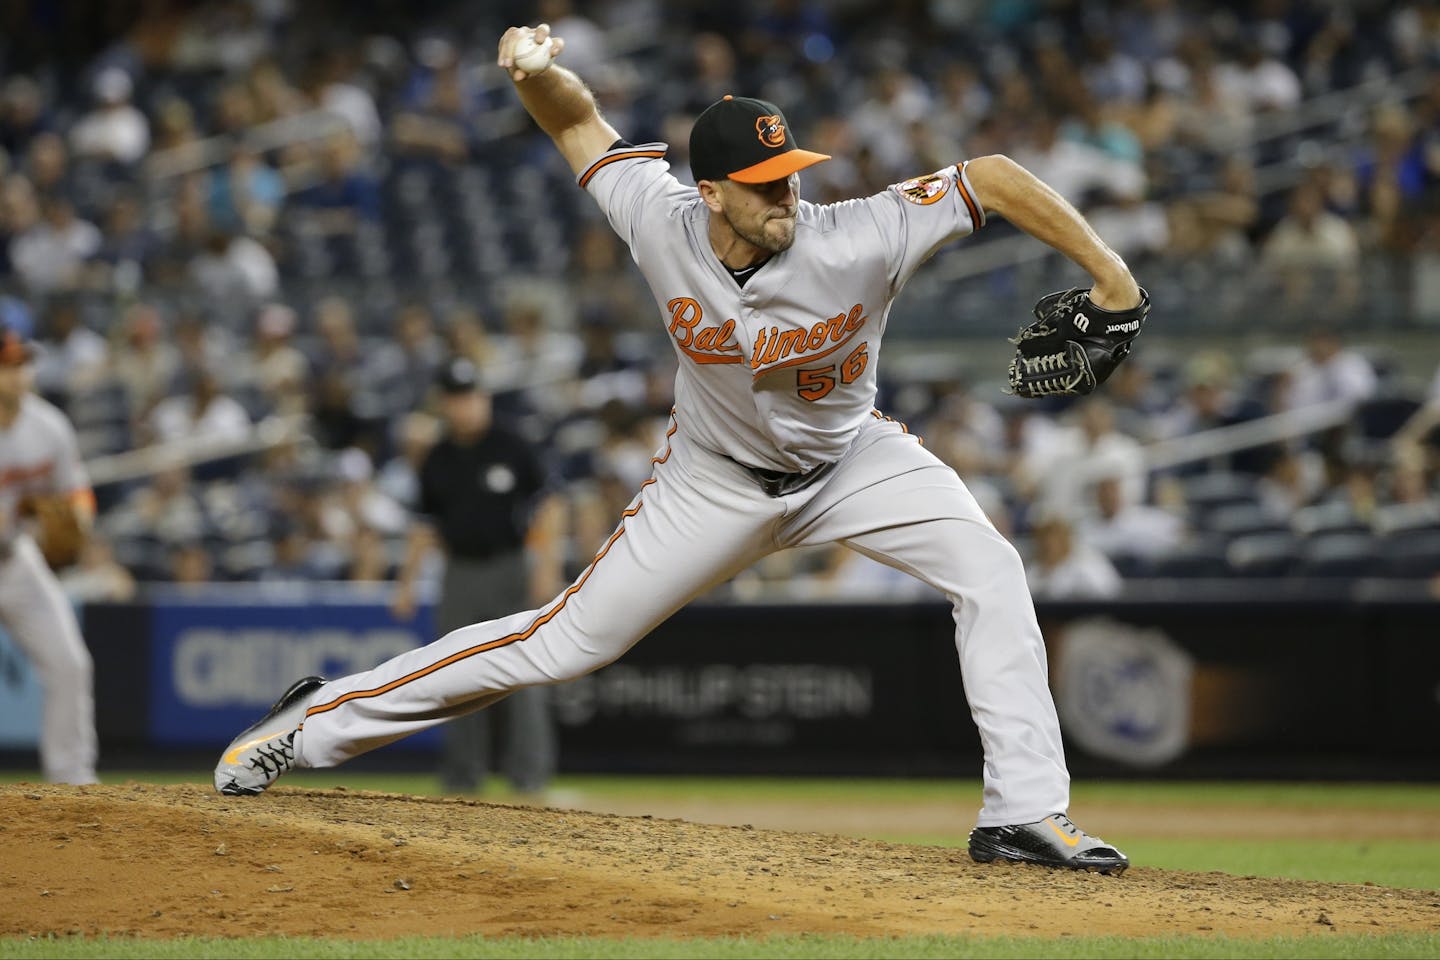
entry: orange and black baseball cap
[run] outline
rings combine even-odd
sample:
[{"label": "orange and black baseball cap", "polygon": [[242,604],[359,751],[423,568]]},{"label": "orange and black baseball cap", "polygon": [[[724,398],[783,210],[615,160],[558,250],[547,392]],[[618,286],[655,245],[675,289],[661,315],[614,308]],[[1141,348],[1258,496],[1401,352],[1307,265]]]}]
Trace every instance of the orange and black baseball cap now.
[{"label": "orange and black baseball cap", "polygon": [[12,366],[24,364],[30,362],[34,356],[33,348],[17,330],[8,326],[0,326],[0,366]]},{"label": "orange and black baseball cap", "polygon": [[776,105],[762,100],[727,95],[701,112],[692,129],[689,142],[691,171],[696,181],[729,179],[744,183],[757,184],[775,181],[831,157],[799,148],[784,116]]}]

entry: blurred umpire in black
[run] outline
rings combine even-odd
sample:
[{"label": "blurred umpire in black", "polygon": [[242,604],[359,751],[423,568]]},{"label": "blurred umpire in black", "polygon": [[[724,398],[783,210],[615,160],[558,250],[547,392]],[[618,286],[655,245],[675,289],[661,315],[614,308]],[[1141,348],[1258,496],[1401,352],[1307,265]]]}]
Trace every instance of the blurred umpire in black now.
[{"label": "blurred umpire in black", "polygon": [[[438,536],[447,559],[435,625],[441,635],[463,626],[512,614],[520,597],[539,605],[560,593],[563,563],[559,531],[564,511],[558,498],[546,494],[546,473],[531,444],[492,421],[491,397],[483,388],[476,366],[466,358],[453,358],[439,369],[440,408],[448,430],[420,464],[419,475],[419,517],[411,526],[407,554],[396,589],[392,612],[407,620],[415,610],[415,583]],[[441,775],[443,788],[450,792],[477,792],[489,768],[492,733],[498,734],[499,769],[520,793],[536,793],[545,788],[557,765],[557,743],[548,687],[522,688],[493,706],[446,723]]]}]

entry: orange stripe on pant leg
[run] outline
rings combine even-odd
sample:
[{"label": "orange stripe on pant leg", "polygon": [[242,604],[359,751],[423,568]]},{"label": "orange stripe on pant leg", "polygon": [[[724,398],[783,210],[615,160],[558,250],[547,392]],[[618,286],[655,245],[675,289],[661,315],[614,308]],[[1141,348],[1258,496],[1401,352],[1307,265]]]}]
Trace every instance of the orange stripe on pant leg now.
[{"label": "orange stripe on pant leg", "polygon": [[[509,635],[455,653],[437,662],[377,688],[350,692],[324,705],[313,706],[306,711],[305,719],[330,711],[351,700],[373,698],[393,691],[405,685],[428,676],[441,669],[482,653],[528,639],[539,628],[552,620],[564,607],[570,598],[584,585],[599,563],[625,531],[624,520],[637,515],[644,503],[639,499],[634,506],[623,512],[619,526],[585,571],[570,588],[564,592],[556,605],[533,621],[523,632]],[[664,454],[651,459],[655,465],[667,462],[672,450],[668,443]],[[679,427],[672,414],[672,426],[666,435],[667,441]],[[653,476],[642,483],[641,492],[657,480]]]}]

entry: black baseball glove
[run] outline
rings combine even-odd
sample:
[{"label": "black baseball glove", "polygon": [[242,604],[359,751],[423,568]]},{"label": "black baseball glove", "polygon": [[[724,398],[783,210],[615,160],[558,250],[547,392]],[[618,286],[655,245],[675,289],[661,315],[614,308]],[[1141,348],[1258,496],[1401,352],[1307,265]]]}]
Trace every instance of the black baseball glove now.
[{"label": "black baseball glove", "polygon": [[1140,303],[1136,307],[1120,311],[1105,310],[1090,304],[1089,289],[1075,288],[1046,295],[1034,307],[1035,320],[1021,328],[1013,342],[1018,348],[1008,370],[1011,393],[1028,398],[1087,395],[1100,385],[1129,354],[1134,339],[1141,332],[1150,309],[1150,297],[1142,287]]}]

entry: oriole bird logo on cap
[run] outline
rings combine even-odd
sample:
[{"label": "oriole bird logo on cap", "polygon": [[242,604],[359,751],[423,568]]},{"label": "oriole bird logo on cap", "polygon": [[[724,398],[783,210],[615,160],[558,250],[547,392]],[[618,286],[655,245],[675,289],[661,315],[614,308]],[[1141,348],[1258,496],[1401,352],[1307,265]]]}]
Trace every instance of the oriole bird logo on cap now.
[{"label": "oriole bird logo on cap", "polygon": [[777,148],[783,146],[786,141],[786,132],[785,127],[778,115],[768,115],[757,118],[756,123],[756,128],[760,142],[768,147]]}]

